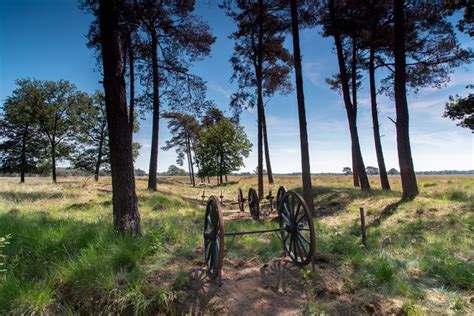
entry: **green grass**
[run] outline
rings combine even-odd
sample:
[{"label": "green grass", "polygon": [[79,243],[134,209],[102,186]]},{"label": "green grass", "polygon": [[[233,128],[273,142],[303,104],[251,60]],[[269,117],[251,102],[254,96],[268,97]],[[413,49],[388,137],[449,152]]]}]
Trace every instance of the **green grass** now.
[{"label": "green grass", "polygon": [[[195,203],[201,199],[202,188],[190,188],[173,179],[162,182],[159,193],[144,190],[145,181],[137,180],[139,205],[142,221],[142,234],[137,238],[117,235],[112,229],[111,194],[98,188],[111,185],[108,178],[97,184],[76,179],[68,179],[56,185],[49,184],[47,179],[27,179],[27,185],[19,185],[16,180],[0,179],[0,237],[10,236],[6,239],[0,238],[0,314],[141,314],[179,313],[189,284],[188,272],[202,265],[202,237],[203,209]],[[331,267],[344,282],[344,295],[368,296],[381,293],[385,299],[400,301],[397,312],[409,315],[419,315],[429,313],[466,313],[469,309],[469,298],[474,290],[474,230],[473,177],[419,177],[421,196],[410,202],[401,203],[398,178],[391,177],[393,192],[374,190],[368,194],[352,188],[350,177],[319,177],[314,180],[315,204],[321,216],[316,219],[317,257],[326,259],[316,264]],[[254,260],[265,262],[284,255],[280,239],[273,233],[225,238],[226,258],[230,260]],[[250,219],[235,221],[225,219],[225,231],[259,230],[278,227],[278,223],[266,220],[255,221]],[[309,296],[304,314],[333,314],[336,310],[321,297]],[[243,187],[245,195],[249,187],[255,187],[256,178],[250,177],[222,188],[226,200],[235,200],[238,186]],[[359,207],[366,209],[367,248],[360,245]],[[303,272],[301,278],[302,290],[309,293],[319,280],[312,272]],[[300,178],[278,177],[275,183],[299,190]],[[221,188],[206,188],[206,194],[220,194]],[[434,294],[443,298],[439,303],[430,300]],[[233,265],[226,263],[223,269],[235,269]]]}]

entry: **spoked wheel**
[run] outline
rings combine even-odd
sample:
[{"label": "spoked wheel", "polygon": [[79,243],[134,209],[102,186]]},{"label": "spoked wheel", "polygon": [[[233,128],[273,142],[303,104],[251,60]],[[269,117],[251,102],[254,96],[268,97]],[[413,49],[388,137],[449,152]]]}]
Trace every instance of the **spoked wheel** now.
[{"label": "spoked wheel", "polygon": [[211,196],[207,202],[204,227],[204,240],[205,260],[210,278],[214,279],[219,276],[222,267],[224,252],[224,228],[222,210],[221,212],[220,204],[215,196]]},{"label": "spoked wheel", "polygon": [[295,264],[302,266],[310,263],[315,251],[315,234],[313,221],[307,205],[301,195],[295,192],[290,191],[285,194],[278,208],[280,226],[281,230],[281,236],[284,248],[286,252]]},{"label": "spoked wheel", "polygon": [[280,186],[277,192],[276,201],[276,208],[278,209],[280,204],[283,199],[284,195],[286,194],[287,190],[284,186]]},{"label": "spoked wheel", "polygon": [[243,196],[243,192],[241,188],[239,188],[238,197],[238,203],[240,212],[244,212],[245,208],[245,201]]},{"label": "spoked wheel", "polygon": [[250,213],[253,218],[258,219],[260,214],[260,212],[259,201],[257,193],[254,188],[250,188],[248,194],[248,201]]}]

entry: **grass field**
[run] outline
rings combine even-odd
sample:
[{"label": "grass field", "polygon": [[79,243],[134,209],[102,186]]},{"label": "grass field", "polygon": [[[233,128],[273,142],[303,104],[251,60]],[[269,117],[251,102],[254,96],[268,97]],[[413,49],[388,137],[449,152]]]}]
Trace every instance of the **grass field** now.
[{"label": "grass field", "polygon": [[[190,275],[203,266],[202,239],[203,209],[200,202],[202,193],[220,195],[221,190],[227,202],[235,200],[238,187],[247,188],[256,186],[256,177],[231,177],[228,184],[220,187],[193,188],[186,184],[187,178],[159,178],[159,192],[146,191],[146,179],[137,179],[139,205],[142,221],[142,235],[137,239],[113,233],[110,179],[102,178],[98,184],[87,178],[61,178],[55,186],[46,178],[28,178],[26,184],[20,186],[18,179],[0,177],[0,239],[0,271],[0,313],[89,314],[107,313],[132,314],[177,314],[193,312],[233,313],[225,295],[208,293],[207,300],[191,307],[194,297]],[[430,314],[470,314],[474,309],[474,177],[453,176],[449,177],[418,177],[421,195],[412,202],[400,203],[400,184],[397,176],[390,179],[394,191],[365,193],[351,187],[351,178],[342,176],[313,177],[316,210],[317,244],[316,269],[301,269],[295,278],[296,286],[280,295],[302,297],[300,303],[287,311],[299,314],[357,314],[390,313],[413,315]],[[239,273],[247,268],[262,268],[284,256],[279,240],[271,235],[252,235],[226,241],[227,248],[222,291],[245,292],[245,288],[226,288],[226,283],[239,282]],[[269,218],[256,222],[225,207],[226,230],[235,230],[274,227],[275,223]],[[257,304],[276,294],[263,285],[258,297],[246,297],[255,305],[249,305],[249,313],[268,313]],[[360,242],[359,207],[364,207],[367,215],[367,247],[362,247]],[[275,190],[281,185],[301,192],[300,179],[296,177],[276,177]],[[378,186],[378,178],[371,177],[372,186]]]}]

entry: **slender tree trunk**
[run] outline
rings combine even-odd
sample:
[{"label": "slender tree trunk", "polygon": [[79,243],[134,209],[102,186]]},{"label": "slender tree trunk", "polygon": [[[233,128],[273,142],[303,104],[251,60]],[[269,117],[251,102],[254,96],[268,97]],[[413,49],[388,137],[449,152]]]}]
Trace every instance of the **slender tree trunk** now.
[{"label": "slender tree trunk", "polygon": [[388,179],[383,153],[380,135],[380,130],[378,118],[377,100],[376,102],[377,95],[375,79],[375,50],[373,46],[370,48],[369,65],[369,80],[371,100],[371,107],[373,127],[374,139],[375,146],[381,184],[383,190],[390,190],[390,185]]},{"label": "slender tree trunk", "polygon": [[419,194],[417,183],[412,157],[411,150],[409,132],[409,115],[406,94],[406,68],[404,18],[404,1],[394,1],[394,46],[395,68],[395,78],[394,85],[396,112],[397,145],[400,170],[403,193],[403,199],[409,200],[414,198]]},{"label": "slender tree trunk", "polygon": [[[351,77],[352,91],[352,107],[354,115],[354,121],[357,122],[357,67],[356,63],[357,53],[355,39],[352,42],[352,52],[351,73],[352,79]],[[358,147],[351,141],[352,145],[351,147],[353,163],[353,178],[355,187],[360,187],[359,174],[360,172],[357,167],[359,164],[357,161],[358,157],[357,153]],[[357,141],[358,143],[358,136]],[[365,168],[364,171],[365,173]]]},{"label": "slender tree trunk", "polygon": [[52,170],[52,177],[53,183],[57,183],[56,165],[56,149],[55,151],[56,145],[53,139],[53,143],[51,145],[51,159],[52,166],[51,164]]},{"label": "slender tree trunk", "polygon": [[102,158],[103,143],[104,135],[104,129],[102,128],[99,144],[99,148],[97,160],[95,170],[94,178],[96,182],[98,182],[100,171],[101,162]]},{"label": "slender tree trunk", "polygon": [[188,160],[189,173],[190,177],[190,183],[191,183],[194,188],[195,186],[194,172],[193,163],[191,149],[191,144],[189,139],[189,135],[186,131],[186,148]]},{"label": "slender tree trunk", "polygon": [[265,159],[269,184],[273,184],[274,182],[271,164],[270,160],[270,156],[268,140],[267,128],[266,121],[266,117],[264,107],[262,107],[263,111],[262,119],[263,119],[262,123],[263,131],[263,141],[264,145]]},{"label": "slender tree trunk", "polygon": [[351,146],[352,163],[353,177],[353,185],[356,187],[360,187],[359,179],[358,174],[356,163],[355,152],[352,145]]},{"label": "slender tree trunk", "polygon": [[227,184],[228,180],[228,176],[226,173],[225,177],[225,181]]},{"label": "slender tree trunk", "polygon": [[128,42],[129,67],[129,86],[130,92],[129,90],[130,95],[129,106],[129,123],[131,135],[132,135],[131,140],[132,144],[133,144],[134,122],[134,118],[135,96],[135,78],[134,71],[134,54],[132,42],[131,35],[129,35]]},{"label": "slender tree trunk", "polygon": [[158,57],[157,46],[158,44],[157,35],[154,29],[150,29],[152,50],[152,65],[153,87],[153,113],[152,134],[151,149],[149,170],[148,189],[156,191],[157,189],[157,174],[158,152],[159,122],[159,113],[160,109],[159,92],[159,85],[158,62]]},{"label": "slender tree trunk", "polygon": [[262,15],[263,5],[263,1],[259,0],[259,13],[258,20],[259,26],[257,48],[257,59],[254,63],[256,73],[257,85],[257,100],[258,132],[258,139],[257,143],[258,149],[258,195],[259,199],[263,199],[264,194],[263,173],[263,106],[263,73],[262,68],[263,58],[262,54],[263,44],[263,19]]},{"label": "slender tree trunk", "polygon": [[110,157],[112,176],[113,204],[114,228],[119,232],[127,232],[137,236],[140,232],[140,216],[138,211],[135,184],[130,130],[123,127],[128,126],[128,118],[126,102],[125,84],[122,60],[121,43],[118,17],[119,15],[118,0],[100,0],[100,26],[104,79],[105,100],[109,135]]},{"label": "slender tree trunk", "polygon": [[[353,167],[357,170],[353,171],[357,175],[362,190],[366,191],[370,191],[370,184],[366,172],[360,148],[356,119],[356,111],[352,102],[349,90],[348,77],[346,69],[344,54],[341,41],[340,36],[336,31],[333,35],[335,42],[337,53],[343,96],[345,106],[348,119],[352,146],[351,145],[353,161]],[[334,0],[330,0],[329,5],[331,21],[332,24],[336,26],[336,22],[334,8]],[[356,96],[355,91],[353,91],[353,97]],[[356,62],[354,58],[352,62]],[[338,29],[335,26],[334,29]]]},{"label": "slender tree trunk", "polygon": [[293,39],[294,59],[295,67],[296,87],[298,108],[299,124],[300,137],[301,155],[302,172],[303,192],[303,196],[311,212],[314,212],[314,203],[312,189],[309,151],[307,129],[303,84],[299,38],[299,27],[297,7],[297,0],[291,0],[291,9],[292,31]]},{"label": "slender tree trunk", "polygon": [[21,157],[20,176],[20,183],[24,183],[25,181],[26,160],[26,139],[28,132],[28,127],[25,127],[24,132],[23,130],[21,149]]}]

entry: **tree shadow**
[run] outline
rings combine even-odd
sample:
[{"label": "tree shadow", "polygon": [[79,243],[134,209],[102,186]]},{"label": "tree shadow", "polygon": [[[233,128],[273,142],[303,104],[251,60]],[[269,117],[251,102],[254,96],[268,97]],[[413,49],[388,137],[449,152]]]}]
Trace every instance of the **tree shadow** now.
[{"label": "tree shadow", "polygon": [[0,198],[10,201],[16,202],[31,201],[35,201],[44,199],[49,200],[57,199],[61,199],[65,197],[73,197],[77,195],[61,192],[20,192],[4,191],[0,191]]},{"label": "tree shadow", "polygon": [[376,227],[380,226],[381,223],[390,217],[397,211],[398,207],[404,203],[409,202],[406,200],[401,199],[398,201],[390,204],[385,207],[376,219],[375,219],[368,225],[366,226],[371,227]]}]

